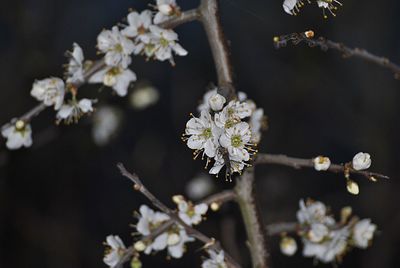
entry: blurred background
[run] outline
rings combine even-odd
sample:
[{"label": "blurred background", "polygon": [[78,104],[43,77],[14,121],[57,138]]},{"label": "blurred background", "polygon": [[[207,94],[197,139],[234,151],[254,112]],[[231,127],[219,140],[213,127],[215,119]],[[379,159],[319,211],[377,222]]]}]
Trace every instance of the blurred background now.
[{"label": "blurred background", "polygon": [[[327,203],[338,216],[341,206],[350,205],[360,217],[372,219],[380,228],[372,247],[366,250],[355,250],[346,256],[340,267],[400,267],[399,159],[399,121],[400,81],[396,81],[390,71],[358,59],[344,59],[335,51],[324,52],[301,45],[275,50],[272,44],[272,36],[313,29],[316,35],[343,42],[351,47],[359,46],[400,63],[399,13],[400,3],[394,0],[366,1],[344,0],[336,18],[323,19],[321,10],[314,5],[304,7],[299,16],[289,16],[282,10],[282,0],[269,1],[253,0],[221,0],[223,26],[229,41],[238,89],[247,93],[268,115],[270,126],[260,145],[260,151],[309,158],[320,154],[329,156],[334,163],[348,162],[359,151],[369,152],[373,158],[372,170],[389,175],[391,180],[372,183],[363,178],[355,177],[361,188],[360,196],[352,196],[345,191],[345,180],[341,175],[321,173],[310,170],[295,170],[279,166],[259,166],[256,171],[257,194],[265,222],[294,221],[299,199],[310,197]],[[202,174],[204,162],[192,160],[192,153],[180,139],[190,112],[194,112],[209,83],[215,81],[214,67],[203,29],[198,22],[177,27],[181,43],[189,52],[188,57],[176,58],[177,66],[173,68],[167,63],[148,62],[136,56],[131,67],[140,79],[131,92],[145,86],[155,87],[159,100],[145,109],[134,108],[130,97],[122,98],[113,95],[109,89],[99,90],[99,86],[85,86],[79,96],[99,98],[98,109],[105,105],[115,112],[114,117],[119,123],[113,136],[100,139],[93,139],[94,128],[105,115],[86,118],[71,126],[54,126],[54,111],[48,109],[32,122],[34,143],[31,148],[10,152],[5,149],[4,140],[0,140],[0,267],[39,267],[44,268],[103,267],[103,242],[108,234],[119,234],[126,243],[131,242],[129,224],[137,222],[131,213],[146,201],[140,194],[134,193],[129,182],[120,176],[114,164],[120,161],[140,175],[151,190],[169,205],[171,195],[185,192],[188,182]],[[21,114],[37,103],[29,94],[33,80],[63,75],[62,64],[66,63],[64,52],[71,49],[73,41],[81,45],[87,58],[96,58],[96,36],[104,28],[109,28],[124,18],[129,8],[144,9],[151,1],[135,0],[19,0],[3,2],[0,12],[0,125]],[[220,239],[239,261],[249,268],[249,256],[245,248],[245,234],[236,205],[230,203],[216,213],[211,213],[199,228],[209,235]],[[191,243],[187,254],[180,260],[166,260],[165,251],[143,259],[144,267],[200,267],[199,243]],[[279,238],[270,238],[268,242],[272,267],[313,267],[313,260],[301,258],[301,252],[290,258],[279,254]],[[234,186],[221,179],[210,178],[213,192]],[[180,0],[182,10],[197,7],[198,1]]]}]

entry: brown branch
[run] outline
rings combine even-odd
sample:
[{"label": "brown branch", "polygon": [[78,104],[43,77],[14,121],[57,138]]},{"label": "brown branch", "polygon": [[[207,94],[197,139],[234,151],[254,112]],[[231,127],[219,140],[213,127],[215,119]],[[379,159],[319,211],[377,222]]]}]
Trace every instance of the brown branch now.
[{"label": "brown branch", "polygon": [[[207,237],[206,235],[183,222],[176,212],[170,209],[151,193],[144,185],[136,174],[131,173],[126,170],[122,163],[116,164],[122,175],[126,177],[131,180],[134,184],[134,189],[141,192],[152,204],[163,212],[167,214],[175,223],[183,227],[189,236],[191,236],[204,243],[206,248],[215,249],[213,250],[219,251],[223,250],[219,242],[212,238]],[[235,260],[225,251],[225,257],[229,267],[240,268],[241,266],[235,262]]]},{"label": "brown branch", "polygon": [[299,224],[296,222],[283,222],[281,223],[276,223],[267,225],[266,228],[267,233],[269,236],[280,235],[281,233],[285,233],[296,232],[299,230]]},{"label": "brown branch", "polygon": [[229,100],[235,98],[235,90],[233,86],[233,77],[231,64],[227,47],[227,43],[224,35],[219,17],[219,9],[217,0],[202,0],[199,8],[200,14],[200,19],[204,27],[211,50],[213,57],[218,79],[218,89],[220,94],[224,96]]},{"label": "brown branch", "polygon": [[344,58],[357,57],[370,62],[374,63],[390,70],[393,72],[396,79],[400,79],[400,66],[394,63],[387,58],[375,55],[371,53],[364,49],[358,48],[351,48],[346,46],[342,43],[335,42],[324,38],[325,37],[314,38],[314,31],[308,31],[300,33],[294,33],[277,37],[274,38],[274,44],[276,48],[285,47],[289,41],[290,42],[295,45],[296,45],[302,42],[306,43],[309,47],[320,47],[324,51],[331,49],[341,52]]},{"label": "brown branch", "polygon": [[264,268],[268,267],[267,259],[268,255],[266,248],[266,242],[264,226],[260,215],[254,199],[253,187],[254,181],[254,173],[253,168],[248,168],[237,181],[235,189],[237,196],[237,200],[240,208],[246,231],[248,239],[248,244],[252,260],[253,268]]},{"label": "brown branch", "polygon": [[[256,159],[255,164],[274,164],[288,166],[296,169],[305,168],[314,168],[313,159],[306,159],[291,157],[284,155],[262,154],[258,154]],[[331,164],[327,171],[335,173],[344,173],[348,172],[352,174],[356,174],[361,175],[365,177],[370,180],[374,181],[377,179],[389,179],[389,177],[385,175],[373,172],[362,170],[356,170],[351,167],[351,165],[335,164]]]}]

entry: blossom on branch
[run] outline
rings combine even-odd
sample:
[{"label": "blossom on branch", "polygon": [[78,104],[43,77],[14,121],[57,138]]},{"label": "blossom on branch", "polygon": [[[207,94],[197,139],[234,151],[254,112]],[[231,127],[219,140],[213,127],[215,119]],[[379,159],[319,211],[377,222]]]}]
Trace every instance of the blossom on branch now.
[{"label": "blossom on branch", "polygon": [[179,6],[177,5],[175,0],[157,0],[156,6],[155,7],[158,11],[154,18],[154,23],[157,24],[161,23],[175,16],[179,16],[181,12]]},{"label": "blossom on branch", "polygon": [[227,268],[228,266],[225,261],[225,256],[224,251],[217,252],[213,250],[208,250],[207,253],[209,254],[209,258],[205,259],[202,264],[201,267],[202,268]]},{"label": "blossom on branch", "polygon": [[15,123],[3,129],[2,129],[1,133],[3,137],[7,139],[6,143],[6,147],[11,150],[15,150],[20,148],[23,147],[30,147],[32,144],[32,130],[30,124],[28,124],[21,120],[17,120]]},{"label": "blossom on branch", "polygon": [[121,237],[117,236],[110,235],[108,236],[107,236],[105,245],[106,245],[105,255],[103,259],[104,263],[110,267],[113,268],[118,266],[120,262],[126,251],[126,248],[123,242],[120,238]]},{"label": "blossom on branch", "polygon": [[73,51],[71,52],[66,52],[69,57],[69,62],[66,67],[66,82],[72,84],[78,83],[82,83],[85,81],[84,76],[84,57],[82,48],[76,43],[74,43],[73,46]]},{"label": "blossom on branch", "polygon": [[67,103],[69,104],[63,104],[60,109],[57,113],[56,117],[58,123],[62,121],[63,121],[67,124],[73,123],[71,122],[77,123],[81,116],[87,113],[93,112],[93,100],[87,99],[85,98],[78,101],[74,98]]},{"label": "blossom on branch", "polygon": [[59,78],[51,77],[53,78],[42,79],[44,80],[38,80],[34,82],[31,92],[31,95],[38,100],[43,102],[47,106],[53,106],[54,104],[54,109],[57,110],[60,108],[63,103],[65,91],[65,85],[63,80]]},{"label": "blossom on branch", "polygon": [[352,167],[356,170],[363,170],[368,169],[371,165],[372,162],[370,154],[361,152],[357,154],[356,154],[353,159],[352,162]]}]

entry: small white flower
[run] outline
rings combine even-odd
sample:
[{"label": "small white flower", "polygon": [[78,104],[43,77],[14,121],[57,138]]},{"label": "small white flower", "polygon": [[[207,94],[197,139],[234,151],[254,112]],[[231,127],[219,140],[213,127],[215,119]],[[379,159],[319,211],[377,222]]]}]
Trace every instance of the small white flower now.
[{"label": "small white flower", "polygon": [[230,157],[235,157],[244,161],[248,161],[250,157],[249,153],[246,149],[251,137],[251,132],[249,126],[246,122],[240,122],[231,128],[225,129],[225,133],[222,134],[219,141],[220,141],[221,146],[227,149],[229,153]]},{"label": "small white flower", "polygon": [[104,30],[98,35],[97,40],[97,46],[100,51],[105,54],[105,63],[110,66],[120,66],[125,69],[126,69],[131,62],[131,55],[135,49],[134,43],[128,38],[123,35],[119,30],[117,26],[113,26],[112,30]]},{"label": "small white flower", "polygon": [[326,214],[327,210],[325,205],[321,202],[317,201],[311,202],[310,200],[307,204],[303,201],[305,200],[300,200],[299,204],[300,208],[298,212],[297,213],[297,218],[299,222],[299,223],[303,224],[322,223],[328,226],[334,225],[335,221],[331,216],[327,216]]},{"label": "small white flower", "polygon": [[112,87],[115,92],[120,96],[126,96],[128,89],[129,85],[137,79],[136,74],[129,69],[125,69],[121,67],[107,67],[92,75],[89,79],[89,83],[102,83],[108,87]]},{"label": "small white flower", "polygon": [[94,116],[93,121],[94,123],[92,131],[92,135],[95,143],[101,146],[106,145],[111,139],[117,131],[119,126],[121,122],[121,112],[116,108],[109,106],[103,106],[98,108]]},{"label": "small white flower", "polygon": [[237,93],[238,99],[240,102],[245,102],[243,101],[247,100],[247,94],[244,92],[240,91]]},{"label": "small white flower", "polygon": [[250,106],[247,102],[232,101],[228,103],[228,104],[222,111],[216,114],[215,115],[215,123],[218,127],[227,129],[232,127],[243,119],[247,117],[251,116],[252,110]]},{"label": "small white flower", "polygon": [[155,45],[152,49],[154,53],[154,57],[158,60],[162,61],[169,60],[173,66],[174,65],[174,61],[172,53],[173,51],[177,55],[181,56],[185,56],[189,53],[177,43],[178,39],[178,35],[172,30],[167,29],[163,29],[157,26],[153,25],[149,27],[152,34],[152,38],[151,43]]},{"label": "small white flower", "polygon": [[285,0],[283,3],[283,8],[285,12],[291,15],[296,15],[299,11],[300,6],[301,8],[301,1],[299,0]]},{"label": "small white flower", "polygon": [[157,0],[157,2],[156,7],[158,11],[154,18],[154,23],[157,24],[161,23],[167,20],[173,16],[178,15],[180,14],[180,10],[178,6],[177,5],[175,0]]},{"label": "small white flower", "polygon": [[84,70],[83,65],[84,57],[83,52],[80,46],[76,43],[74,43],[73,46],[73,51],[69,53],[70,58],[69,62],[67,66],[67,70],[66,74],[67,78],[66,82],[69,83],[75,84],[76,83],[80,83],[84,82]]},{"label": "small white flower", "polygon": [[136,227],[137,231],[141,234],[145,236],[150,234],[153,229],[169,219],[169,217],[167,214],[160,212],[156,212],[149,208],[149,207],[145,205],[141,205],[140,210],[139,208],[140,213],[140,217]]},{"label": "small white flower", "polygon": [[226,101],[226,99],[221,95],[217,93],[209,98],[209,105],[213,111],[220,111],[223,107]]},{"label": "small white flower", "polygon": [[353,227],[352,238],[355,246],[363,249],[367,248],[374,235],[374,233],[377,227],[375,224],[372,224],[370,219],[364,219],[358,222],[357,222],[355,226]]},{"label": "small white flower", "polygon": [[328,170],[331,164],[330,158],[322,156],[317,156],[317,157],[313,159],[314,166],[315,170],[319,171],[323,171]]},{"label": "small white flower", "polygon": [[63,81],[59,78],[46,78],[48,79],[38,80],[34,82],[31,92],[31,95],[38,100],[43,102],[47,106],[53,106],[54,104],[54,109],[57,110],[60,108],[63,103],[65,90],[65,86]]},{"label": "small white flower", "polygon": [[188,147],[192,149],[200,151],[204,149],[204,154],[211,158],[215,156],[218,146],[218,139],[220,135],[221,130],[216,127],[209,113],[205,110],[201,112],[200,118],[193,117],[187,122],[185,132],[186,135],[190,136],[187,142]]},{"label": "small white flower", "polygon": [[257,109],[252,113],[249,123],[251,130],[252,136],[250,141],[253,143],[259,143],[261,139],[261,131],[264,126],[265,128],[265,123],[264,110],[261,108]]},{"label": "small white flower", "polygon": [[56,115],[57,121],[57,122],[61,122],[63,119],[66,124],[68,124],[73,122],[77,123],[81,116],[86,113],[93,112],[93,100],[87,99],[86,98],[79,100],[79,103],[75,100],[70,101],[68,104],[63,104],[59,110]]},{"label": "small white flower", "polygon": [[25,147],[30,147],[32,144],[32,130],[30,124],[27,124],[21,120],[17,120],[14,124],[6,128],[2,129],[1,133],[3,137],[7,139],[6,145],[8,149],[13,150],[20,149],[18,148]]},{"label": "small white flower", "polygon": [[144,10],[139,14],[138,12],[134,11],[128,14],[127,19],[128,22],[128,26],[121,31],[122,34],[130,38],[137,37],[142,38],[148,31],[151,24],[152,26],[152,14],[150,10]]},{"label": "small white flower", "polygon": [[297,249],[297,244],[295,240],[291,237],[288,237],[286,236],[282,238],[280,242],[280,249],[283,254],[288,256],[292,256],[296,253]]},{"label": "small white flower", "polygon": [[210,109],[209,99],[216,94],[217,94],[217,88],[210,90],[205,93],[202,101],[197,108],[198,112],[201,112],[203,110],[207,110],[205,111],[209,112],[211,108]]},{"label": "small white flower", "polygon": [[[226,179],[230,178],[230,174],[237,173],[241,174],[241,172],[247,164],[242,159],[237,156],[229,156],[229,170],[227,170],[226,175]],[[216,155],[214,159],[216,161],[215,162],[212,168],[210,169],[209,174],[213,174],[218,176],[219,173],[222,168],[223,167],[224,167],[226,163],[223,156],[219,151]]]},{"label": "small white flower", "polygon": [[[186,250],[185,243],[194,241],[194,238],[188,236],[184,228],[175,226],[167,232],[165,232],[154,239],[154,242],[148,247],[156,251],[160,251],[167,248],[169,255],[174,258],[181,258]],[[145,253],[148,254],[152,251],[147,249],[146,249]]]},{"label": "small white flower", "polygon": [[314,243],[307,240],[303,240],[304,244],[303,255],[307,257],[314,257],[318,260],[327,263],[331,262],[338,258],[345,253],[348,243],[349,230],[348,230],[347,226],[341,229],[332,231],[329,233],[329,237],[322,243]]},{"label": "small white flower", "polygon": [[107,247],[106,250],[103,260],[105,264],[112,268],[117,267],[126,250],[126,248],[123,242],[120,238],[119,236],[108,235],[106,239],[106,243]]},{"label": "small white flower", "polygon": [[340,6],[342,6],[342,3],[336,0],[317,0],[317,4],[319,8],[322,8],[323,12],[324,19],[325,18],[327,18],[325,11],[326,8],[331,14],[331,15],[335,17],[337,15],[333,12],[338,8],[334,5],[336,4]]},{"label": "small white flower", "polygon": [[371,165],[372,160],[371,159],[370,154],[366,153],[360,152],[353,157],[352,163],[352,167],[356,170],[363,170],[368,169]]},{"label": "small white flower", "polygon": [[209,254],[210,258],[204,260],[202,264],[201,268],[226,268],[228,267],[225,261],[224,251],[217,252],[213,250],[208,250],[207,253]]},{"label": "small white flower", "polygon": [[150,85],[145,85],[147,86],[142,86],[134,90],[130,95],[130,103],[134,109],[141,110],[146,108],[154,104],[158,101],[159,97],[159,94],[157,89]]},{"label": "small white flower", "polygon": [[312,242],[318,243],[322,241],[328,234],[329,233],[329,229],[323,224],[319,223],[314,223],[310,225],[312,226],[311,227],[307,234],[307,238]]},{"label": "small white flower", "polygon": [[186,224],[191,225],[195,225],[199,224],[202,220],[202,216],[206,213],[208,209],[208,205],[204,203],[199,204],[194,206],[191,202],[187,202],[183,200],[178,204],[179,214],[179,216]]}]

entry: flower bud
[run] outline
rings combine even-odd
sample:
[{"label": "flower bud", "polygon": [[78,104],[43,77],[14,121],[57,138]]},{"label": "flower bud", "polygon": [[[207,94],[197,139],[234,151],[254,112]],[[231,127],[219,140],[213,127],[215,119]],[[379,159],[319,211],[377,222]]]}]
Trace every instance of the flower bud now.
[{"label": "flower bud", "polygon": [[214,111],[218,111],[222,109],[224,104],[225,104],[226,100],[223,96],[217,93],[218,94],[216,94],[209,98],[209,104],[212,110]]},{"label": "flower bud", "polygon": [[169,16],[167,15],[171,15],[172,9],[171,5],[167,4],[160,4],[162,5],[158,5],[158,10],[163,14]]},{"label": "flower bud", "polygon": [[296,253],[297,249],[297,244],[295,240],[291,237],[284,237],[281,239],[280,246],[281,252],[285,255],[290,256],[294,255]]},{"label": "flower bud", "polygon": [[361,153],[356,154],[353,159],[352,162],[352,167],[356,170],[363,170],[368,169],[371,165],[371,158],[369,154],[367,153],[359,152]]},{"label": "flower bud", "polygon": [[145,250],[146,248],[146,246],[144,242],[142,241],[137,241],[134,245],[134,249],[139,252],[141,252]]},{"label": "flower bud", "polygon": [[322,156],[319,156],[313,159],[313,161],[315,170],[319,171],[323,171],[328,170],[331,164],[330,158]]},{"label": "flower bud", "polygon": [[180,237],[178,234],[174,233],[170,234],[168,236],[167,242],[168,246],[172,246],[177,244],[179,243],[181,238]]},{"label": "flower bud", "polygon": [[354,181],[349,179],[347,179],[347,191],[352,194],[354,195],[358,195],[359,193],[359,188],[358,184]]},{"label": "flower bud", "polygon": [[220,207],[220,205],[216,202],[212,202],[210,206],[212,211],[218,211]]}]

